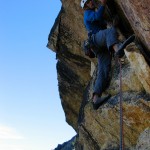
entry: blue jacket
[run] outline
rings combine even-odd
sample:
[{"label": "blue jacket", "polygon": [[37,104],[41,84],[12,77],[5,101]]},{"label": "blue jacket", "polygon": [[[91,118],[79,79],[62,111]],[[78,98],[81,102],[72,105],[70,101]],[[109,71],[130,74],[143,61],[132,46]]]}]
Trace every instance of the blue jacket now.
[{"label": "blue jacket", "polygon": [[99,30],[103,29],[104,21],[103,16],[105,8],[104,6],[100,6],[96,12],[94,9],[92,11],[91,9],[87,10],[84,11],[84,23],[86,28],[88,32],[92,32],[92,34],[94,34],[98,32]]}]

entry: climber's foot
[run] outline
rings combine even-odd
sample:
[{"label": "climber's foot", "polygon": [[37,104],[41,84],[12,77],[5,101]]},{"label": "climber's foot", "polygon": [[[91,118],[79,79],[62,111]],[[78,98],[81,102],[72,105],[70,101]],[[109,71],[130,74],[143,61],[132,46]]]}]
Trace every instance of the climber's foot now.
[{"label": "climber's foot", "polygon": [[130,36],[127,40],[126,40],[123,42],[119,48],[120,49],[116,52],[116,56],[120,58],[122,58],[124,56],[125,52],[124,53],[124,48],[135,40],[135,35]]},{"label": "climber's foot", "polygon": [[106,95],[108,96],[102,97],[97,98],[96,102],[93,102],[93,109],[96,110],[105,102],[112,96],[110,94]]}]

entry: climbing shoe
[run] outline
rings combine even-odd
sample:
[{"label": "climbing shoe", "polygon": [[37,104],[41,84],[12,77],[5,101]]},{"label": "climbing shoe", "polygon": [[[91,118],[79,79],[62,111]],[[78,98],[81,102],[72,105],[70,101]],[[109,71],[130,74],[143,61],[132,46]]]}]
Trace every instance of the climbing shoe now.
[{"label": "climbing shoe", "polygon": [[116,53],[116,56],[120,58],[122,58],[124,55],[125,54],[124,49],[125,47],[134,41],[135,37],[135,35],[133,35],[131,36],[120,45],[119,49]]},{"label": "climbing shoe", "polygon": [[109,94],[107,96],[103,97],[99,97],[95,103],[93,101],[93,109],[96,110],[105,102],[112,96]]}]

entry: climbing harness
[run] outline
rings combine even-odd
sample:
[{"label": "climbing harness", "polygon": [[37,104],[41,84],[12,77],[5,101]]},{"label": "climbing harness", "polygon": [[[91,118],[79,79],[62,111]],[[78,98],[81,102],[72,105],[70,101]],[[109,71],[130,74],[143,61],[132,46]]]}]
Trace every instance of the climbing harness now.
[{"label": "climbing harness", "polygon": [[123,102],[122,93],[122,66],[121,61],[118,57],[118,59],[120,70],[120,150],[124,150],[124,142],[123,127],[123,104],[122,100]]}]

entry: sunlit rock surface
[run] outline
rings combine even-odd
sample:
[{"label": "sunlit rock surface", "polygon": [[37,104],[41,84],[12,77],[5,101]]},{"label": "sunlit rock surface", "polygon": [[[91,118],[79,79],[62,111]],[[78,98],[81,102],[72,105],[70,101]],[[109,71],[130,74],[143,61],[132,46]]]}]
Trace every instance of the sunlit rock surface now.
[{"label": "sunlit rock surface", "polygon": [[[96,77],[96,73],[97,69],[96,64],[96,59],[90,59],[86,57],[82,51],[82,42],[87,36],[85,28],[83,24],[83,12],[80,6],[80,0],[70,1],[72,0],[62,0],[62,8],[49,35],[47,47],[54,51],[56,53],[56,57],[58,61],[57,65],[58,83],[61,102],[64,110],[67,122],[76,130],[77,134],[75,149],[80,150],[118,150],[120,146],[120,140],[119,107],[119,92],[120,76],[119,65],[117,61],[113,59],[112,64],[111,80],[110,85],[104,94],[109,92],[112,96],[107,103],[100,107],[97,111],[93,110],[92,103],[91,103],[93,87]],[[142,150],[150,148],[150,78],[150,17],[149,0],[137,1],[139,0],[113,0],[115,1],[108,0],[106,12],[109,19],[116,14],[118,14],[120,18],[120,24],[119,28],[123,36],[126,37],[134,33],[137,37],[136,41],[130,44],[125,50],[126,55],[122,64],[122,84],[123,106],[124,139],[124,143],[125,149],[132,150]]]}]

